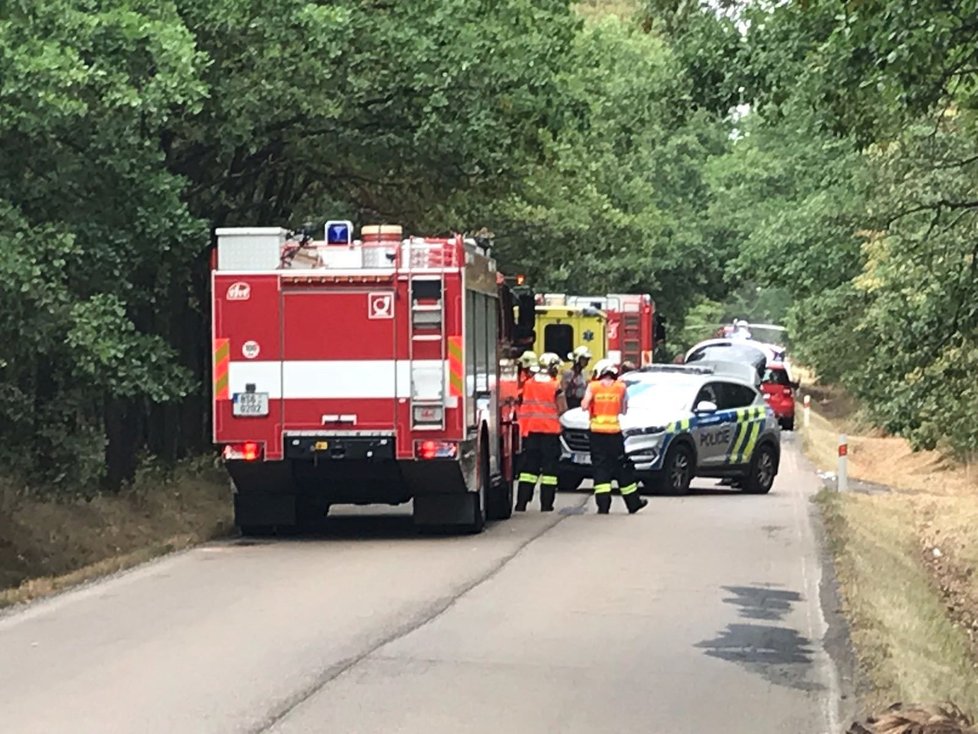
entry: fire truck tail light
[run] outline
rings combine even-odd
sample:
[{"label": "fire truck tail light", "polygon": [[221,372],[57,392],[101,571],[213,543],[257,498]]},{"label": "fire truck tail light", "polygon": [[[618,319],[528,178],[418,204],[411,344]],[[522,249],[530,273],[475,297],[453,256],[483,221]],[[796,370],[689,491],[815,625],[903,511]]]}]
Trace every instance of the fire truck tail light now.
[{"label": "fire truck tail light", "polygon": [[262,457],[263,450],[259,443],[255,442],[242,442],[244,443],[229,444],[224,447],[223,456],[224,460],[230,460],[257,461]]},{"label": "fire truck tail light", "polygon": [[416,457],[423,460],[444,459],[453,459],[457,457],[458,451],[458,444],[454,442],[427,440],[416,444]]}]

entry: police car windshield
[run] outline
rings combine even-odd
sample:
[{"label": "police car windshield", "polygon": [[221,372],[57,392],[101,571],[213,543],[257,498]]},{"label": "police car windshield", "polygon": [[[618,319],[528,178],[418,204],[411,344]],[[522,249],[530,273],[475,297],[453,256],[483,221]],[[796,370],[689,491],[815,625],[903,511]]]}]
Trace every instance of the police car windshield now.
[{"label": "police car windshield", "polygon": [[629,405],[629,410],[648,408],[654,408],[658,411],[678,412],[688,410],[700,381],[684,375],[658,375],[653,377],[647,376],[633,380],[626,380]]}]

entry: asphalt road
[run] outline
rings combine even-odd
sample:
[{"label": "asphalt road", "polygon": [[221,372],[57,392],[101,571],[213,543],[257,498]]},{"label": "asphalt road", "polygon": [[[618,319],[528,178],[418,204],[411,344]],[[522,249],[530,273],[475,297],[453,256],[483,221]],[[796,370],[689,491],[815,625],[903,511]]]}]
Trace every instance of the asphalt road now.
[{"label": "asphalt road", "polygon": [[619,497],[610,517],[596,516],[586,494],[561,495],[557,514],[530,513],[492,526],[480,537],[416,538],[403,511],[351,510],[331,520],[329,532],[321,537],[255,543],[239,540],[205,546],[0,617],[0,731],[57,733],[330,732],[440,734],[570,732],[838,733],[839,678],[825,644],[827,627],[820,603],[821,554],[812,529],[809,500],[819,482],[788,445],[781,473],[770,496],[744,496],[713,488],[682,498],[655,498],[640,515],[626,516]]}]

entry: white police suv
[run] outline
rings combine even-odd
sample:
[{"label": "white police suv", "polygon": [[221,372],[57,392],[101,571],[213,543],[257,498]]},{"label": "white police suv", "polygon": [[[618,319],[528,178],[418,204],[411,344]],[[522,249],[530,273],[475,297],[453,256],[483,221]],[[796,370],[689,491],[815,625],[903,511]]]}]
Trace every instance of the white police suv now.
[{"label": "white police suv", "polygon": [[[746,493],[766,494],[771,490],[780,463],[780,430],[777,420],[757,388],[757,373],[752,365],[722,362],[699,362],[694,365],[653,365],[621,376],[627,387],[629,412],[621,418],[626,453],[645,489],[670,494],[686,494],[693,477],[723,478]],[[562,489],[576,488],[584,478],[591,476],[587,413],[578,407],[562,415],[562,453],[558,483]]]}]

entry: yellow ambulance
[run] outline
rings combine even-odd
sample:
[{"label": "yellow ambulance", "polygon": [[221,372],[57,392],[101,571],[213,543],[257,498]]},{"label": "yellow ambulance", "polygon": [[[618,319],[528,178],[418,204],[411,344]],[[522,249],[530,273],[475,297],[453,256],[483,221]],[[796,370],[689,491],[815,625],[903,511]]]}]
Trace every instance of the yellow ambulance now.
[{"label": "yellow ambulance", "polygon": [[568,305],[566,296],[562,294],[538,294],[535,315],[535,325],[536,339],[533,350],[539,355],[548,352],[555,353],[569,365],[569,355],[577,346],[586,346],[592,353],[591,366],[607,355],[607,327],[608,319],[605,312],[589,306],[575,305]]}]

